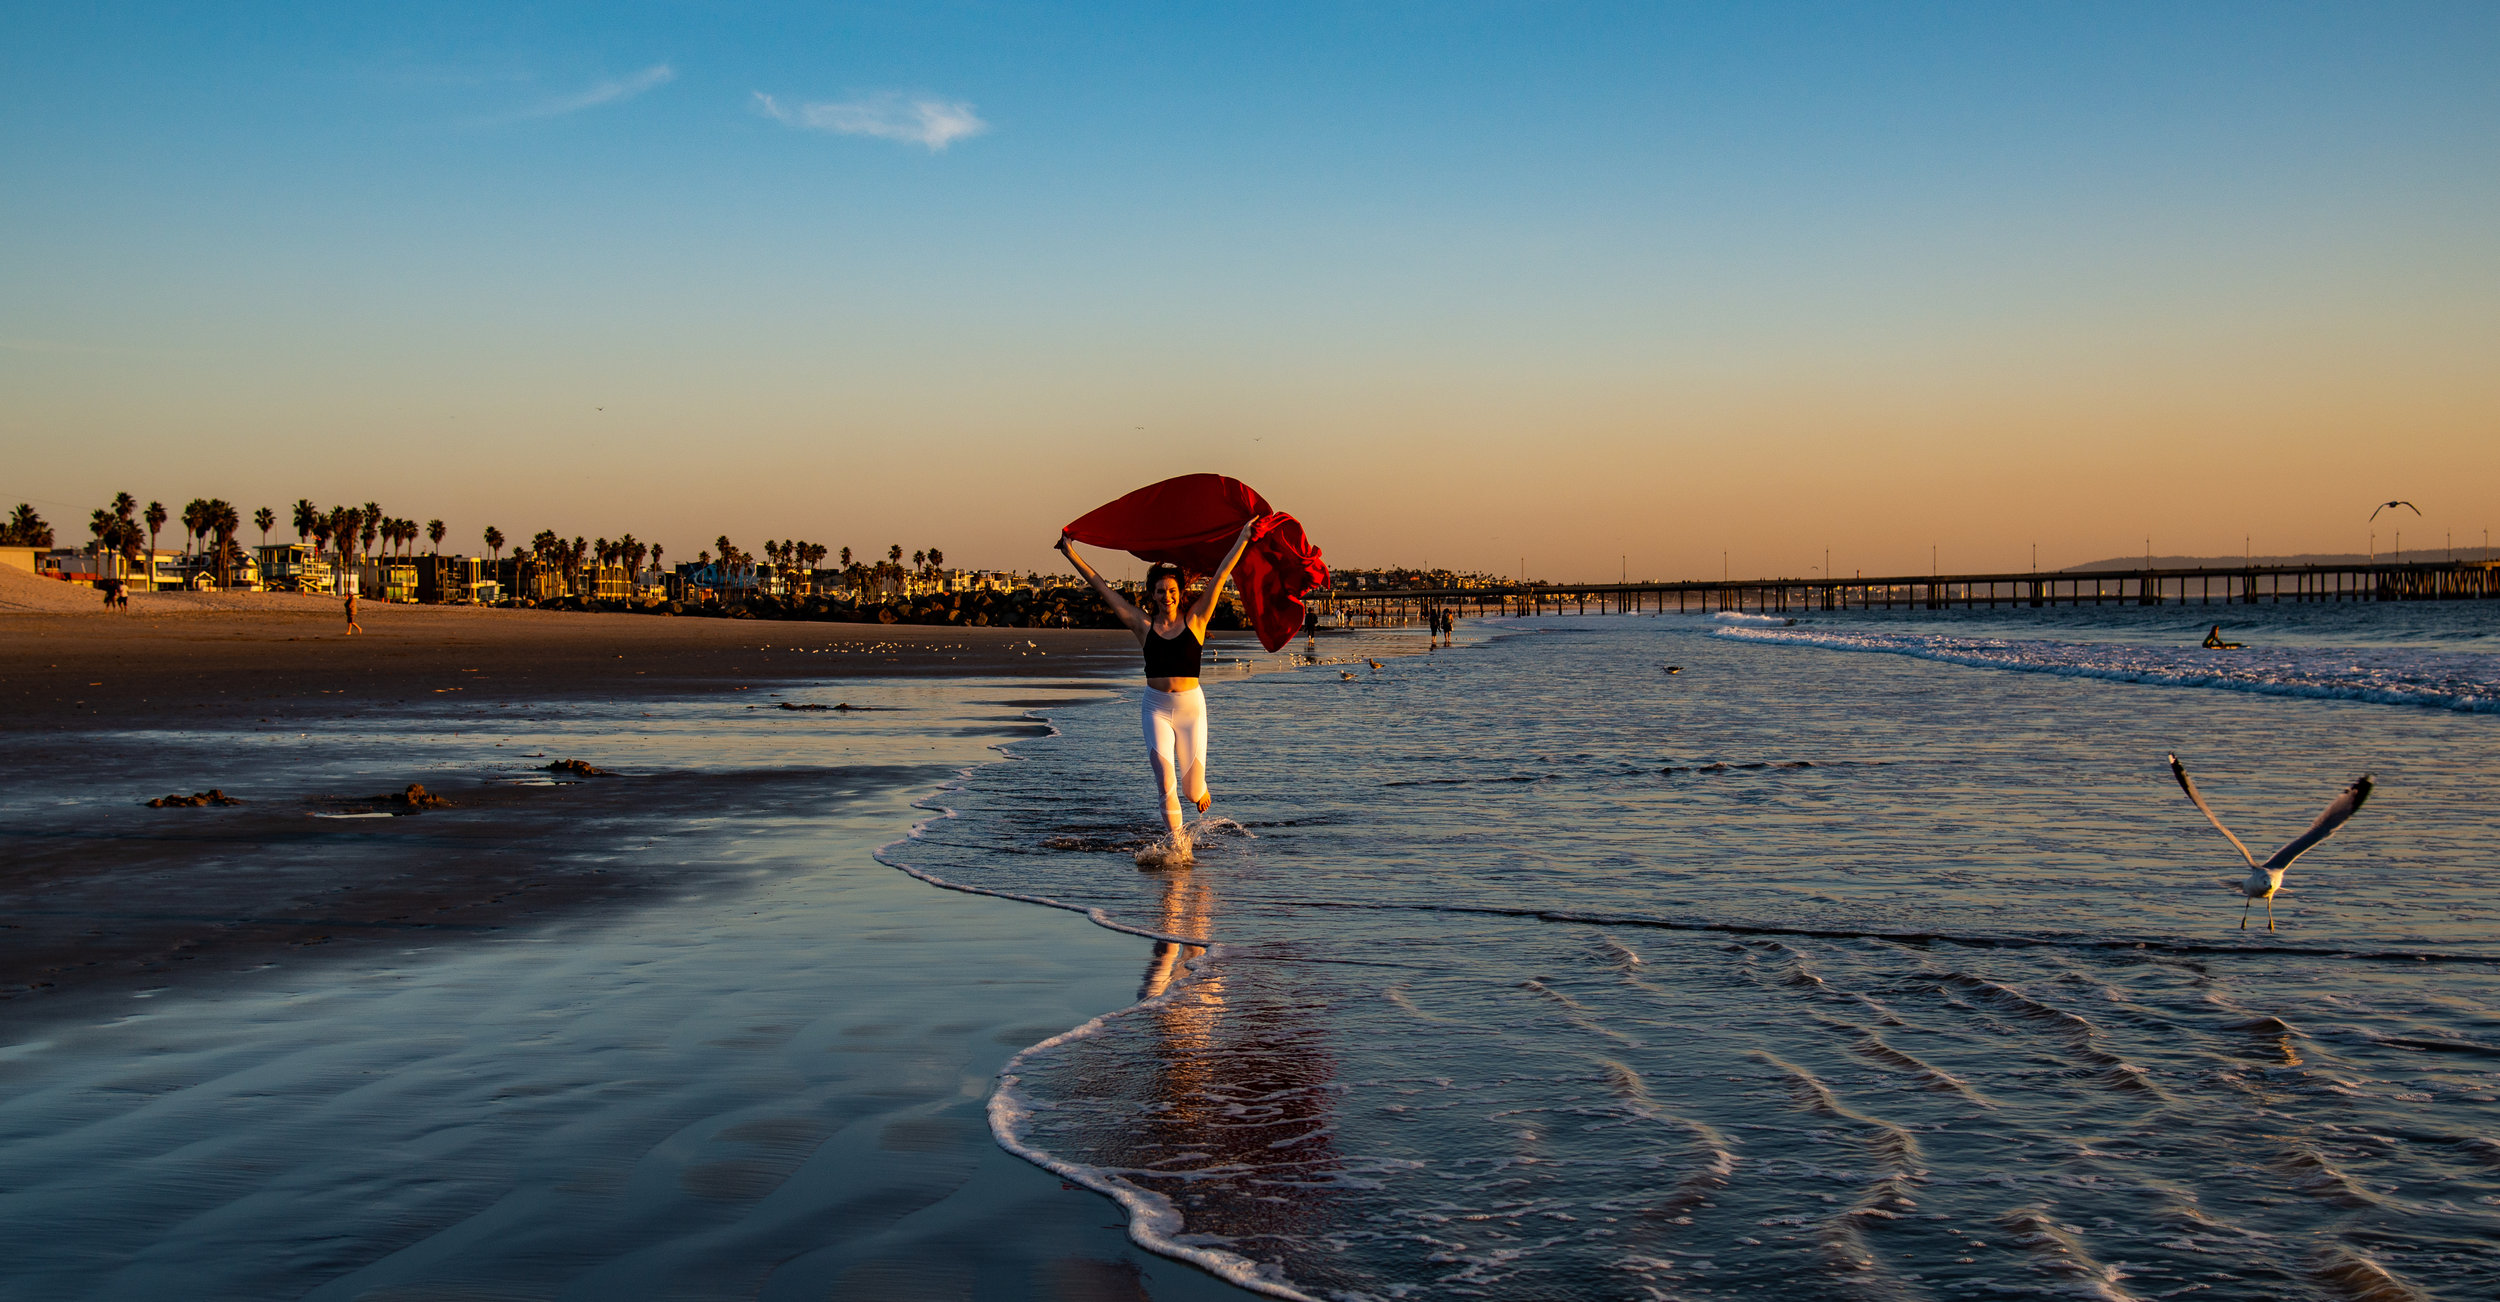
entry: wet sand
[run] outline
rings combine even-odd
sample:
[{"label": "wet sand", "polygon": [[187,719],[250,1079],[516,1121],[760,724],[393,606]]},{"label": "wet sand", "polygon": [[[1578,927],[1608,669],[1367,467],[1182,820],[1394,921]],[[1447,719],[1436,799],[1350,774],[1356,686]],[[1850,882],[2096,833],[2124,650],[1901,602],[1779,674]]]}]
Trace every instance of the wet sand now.
[{"label": "wet sand", "polygon": [[[1132,1000],[1147,947],[1058,912],[934,891],[871,857],[920,817],[910,804],[1032,725],[1024,708],[1093,694],[1135,654],[1125,635],[366,607],[364,637],[337,637],[334,613],[266,608],[0,614],[0,776],[15,796],[0,817],[0,1170],[0,1211],[19,1232],[0,1279],[9,1297],[491,1297],[1225,1298],[1237,1290],[1128,1244],[1118,1209],[996,1149],[982,1115],[993,1074],[1017,1048]],[[412,780],[453,805],[402,817],[342,819]],[[215,785],[248,802],[226,808],[146,809],[144,798]],[[576,756],[612,776],[550,775],[543,765]],[[862,712],[778,710],[783,702],[874,706]]]},{"label": "wet sand", "polygon": [[[772,701],[774,687],[796,680],[1018,675],[1045,680],[1086,677],[1123,664],[1135,651],[1124,633],[914,628],[366,604],[363,636],[344,637],[327,601],[280,595],[139,594],[130,613],[0,614],[0,714],[8,739],[0,779],[16,791],[67,790],[84,797],[54,817],[23,807],[1,821],[0,1002],[190,978],[320,946],[391,942],[408,932],[492,928],[701,883],[701,865],[622,871],[547,851],[596,846],[620,812],[656,801],[704,804],[699,773],[533,788],[377,768],[356,780],[226,760],[210,745],[197,763],[164,763],[172,750],[97,742],[97,733],[168,732],[290,736],[416,712],[518,723],[545,709],[612,699]],[[382,809],[359,800],[423,780],[459,810],[392,820],[312,820],[309,813]],[[810,773],[803,799],[931,781],[929,772],[857,770],[833,779]],[[247,802],[237,808],[147,809],[146,799],[216,789]]]}]

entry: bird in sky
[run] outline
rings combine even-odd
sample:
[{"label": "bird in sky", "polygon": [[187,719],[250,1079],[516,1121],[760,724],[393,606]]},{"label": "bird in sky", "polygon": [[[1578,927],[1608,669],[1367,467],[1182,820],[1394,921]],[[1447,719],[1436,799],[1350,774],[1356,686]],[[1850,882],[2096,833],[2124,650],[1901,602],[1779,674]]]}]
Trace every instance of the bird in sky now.
[{"label": "bird in sky", "polygon": [[2276,930],[2271,904],[2292,862],[2334,833],[2365,803],[2373,789],[2372,779],[2366,773],[2337,795],[2306,831],[2286,844],[2261,865],[2237,836],[2221,822],[2198,791],[2175,753],[2166,756],[2178,784],[2201,812],[2239,850],[2251,869],[2246,879],[2236,885],[2246,898],[2240,927],[2245,930],[2249,910],[2257,899],[2264,899],[2269,905],[2268,931]]},{"label": "bird in sky", "polygon": [[2408,501],[2400,500],[2392,500],[2381,504],[2375,508],[2370,518],[2374,520],[2379,513],[2387,509],[2401,506],[2413,510],[2418,517],[2422,514],[2416,506]]}]

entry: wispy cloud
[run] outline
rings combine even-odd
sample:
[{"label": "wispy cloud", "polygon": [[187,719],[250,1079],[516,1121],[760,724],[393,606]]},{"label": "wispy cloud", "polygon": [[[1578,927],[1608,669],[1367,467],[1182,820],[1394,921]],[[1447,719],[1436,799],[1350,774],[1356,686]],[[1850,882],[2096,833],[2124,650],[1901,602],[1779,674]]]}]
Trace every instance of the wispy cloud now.
[{"label": "wispy cloud", "polygon": [[633,98],[675,79],[676,71],[669,64],[658,64],[628,76],[599,83],[579,93],[551,100],[518,115],[523,118],[545,118],[565,115]]},{"label": "wispy cloud", "polygon": [[985,133],[989,128],[969,102],[886,93],[836,102],[821,102],[787,106],[760,90],[753,98],[758,111],[792,127],[920,144],[934,152],[943,150],[956,140]]}]

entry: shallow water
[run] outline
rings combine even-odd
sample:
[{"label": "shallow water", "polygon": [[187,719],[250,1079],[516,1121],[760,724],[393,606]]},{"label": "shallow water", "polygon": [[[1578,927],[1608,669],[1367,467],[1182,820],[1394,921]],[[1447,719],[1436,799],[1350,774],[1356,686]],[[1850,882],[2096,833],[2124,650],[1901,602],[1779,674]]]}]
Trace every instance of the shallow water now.
[{"label": "shallow water", "polygon": [[[1211,783],[1238,829],[1209,834],[1191,871],[1139,873],[1128,852],[1147,810],[1132,700],[1051,712],[1063,735],[1025,743],[938,799],[952,814],[888,857],[959,886],[1050,899],[1126,927],[1185,938],[1146,960],[1139,1005],[1022,1054],[991,1116],[1007,1141],[1130,1202],[1139,1236],[1261,1288],[1318,1297],[1629,1298],[1827,1291],[1910,1298],[2030,1292],[2116,1297],[2493,1297],[2500,1286],[2500,917],[2486,891],[2494,863],[2492,714],[2385,692],[2287,691],[2271,678],[2120,672],[2182,658],[2209,623],[2328,684],[2435,676],[2446,698],[2500,696],[2489,605],[1816,615],[1798,623],[1634,617],[1479,622],[1460,649],[1213,687]],[[2302,829],[2338,788],[2367,771],[2379,785],[2359,817],[2292,868],[2273,932],[2240,929],[2239,860],[2171,784],[2170,750],[2259,854]],[[1962,645],[2012,640],[2022,653],[1992,661]]]}]

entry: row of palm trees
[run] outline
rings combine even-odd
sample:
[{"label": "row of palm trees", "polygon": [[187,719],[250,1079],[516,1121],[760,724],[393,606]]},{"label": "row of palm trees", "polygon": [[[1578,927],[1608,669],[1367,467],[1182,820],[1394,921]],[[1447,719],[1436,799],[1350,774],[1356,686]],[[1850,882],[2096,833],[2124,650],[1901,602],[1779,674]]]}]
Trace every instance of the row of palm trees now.
[{"label": "row of palm trees", "polygon": [[[135,564],[146,554],[151,582],[158,539],[165,524],[174,518],[162,502],[150,501],[143,508],[131,493],[121,492],[106,506],[92,511],[89,524],[94,549],[100,554],[116,554]],[[200,539],[213,541],[208,553],[218,570],[221,583],[228,582],[243,556],[235,538],[244,523],[238,509],[225,499],[194,499],[186,505],[179,519],[186,531],[185,554],[190,554]],[[264,506],[252,517],[264,532],[274,523],[274,514]],[[29,508],[22,505],[18,510],[40,525]]]},{"label": "row of palm trees", "polygon": [[[376,502],[320,509],[308,498],[294,503],[290,521],[303,544],[345,569],[363,556],[409,555],[421,536],[439,553],[448,531],[442,519],[419,522],[389,515]],[[616,539],[565,538],[543,529],[522,550],[535,564],[564,572],[568,589],[594,557],[600,566],[622,566],[634,575],[662,568],[665,547],[626,534]],[[165,525],[176,519],[160,501],[144,504],[126,491],[93,512],[89,525],[97,552],[119,554],[135,564],[145,550],[151,576],[158,538]],[[223,499],[194,498],[177,517],[185,532],[183,555],[193,554],[205,539],[221,584],[229,583],[243,556],[235,540],[244,523],[238,508]],[[934,547],[912,552],[909,571],[899,542],[874,564],[856,561],[850,547],[838,549],[840,573],[855,591],[912,575],[931,576],[944,568],[944,552]],[[765,542],[762,560],[786,576],[815,571],[834,551],[823,544],[794,539]],[[53,530],[29,504],[20,504],[0,528],[0,540],[49,547]],[[715,540],[718,559],[726,564],[755,563],[756,556],[738,547],[724,534]],[[262,505],[250,516],[265,546],[278,518],[274,509]],[[489,525],[481,539],[499,563],[508,540],[499,528]],[[714,550],[698,551],[697,563],[710,564]]]}]

